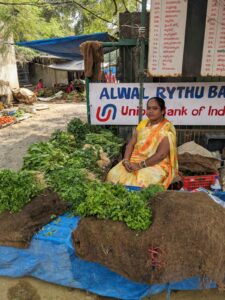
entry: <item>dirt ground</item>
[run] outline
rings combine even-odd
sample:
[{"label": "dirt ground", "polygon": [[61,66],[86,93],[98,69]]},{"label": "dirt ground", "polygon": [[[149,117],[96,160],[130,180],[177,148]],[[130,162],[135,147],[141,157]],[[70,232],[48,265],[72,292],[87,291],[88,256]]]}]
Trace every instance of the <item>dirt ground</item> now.
[{"label": "dirt ground", "polygon": [[63,103],[61,104],[52,103],[48,104],[49,108],[45,110],[39,111],[38,110],[36,114],[32,114],[32,117],[19,123],[4,128],[0,130],[0,168],[6,168],[17,169],[21,168],[22,164],[22,159],[30,145],[36,142],[42,141],[46,141],[50,136],[56,129],[65,129],[69,121],[76,116],[82,118],[84,121],[86,118],[86,104]]},{"label": "dirt ground", "polygon": [[[104,300],[102,299],[109,300],[113,298],[107,298],[96,295],[77,289],[63,287],[45,282],[37,279],[31,278],[14,279],[10,278],[2,277],[0,281],[0,299],[3,300]],[[215,290],[201,291],[186,291],[172,292],[171,295],[170,300],[225,300],[224,294],[219,292]],[[145,300],[166,300],[166,293],[161,293],[160,295],[156,295],[151,297],[145,298]]]},{"label": "dirt ground", "polygon": [[[22,159],[29,146],[35,142],[42,141],[46,141],[55,129],[64,129],[69,121],[74,117],[79,117],[85,120],[86,118],[86,108],[85,104],[66,104],[49,104],[49,110],[40,111],[29,119],[14,125],[0,130],[0,168],[9,168],[18,170],[22,165]],[[90,300],[111,299],[109,298],[101,297],[87,292],[76,289],[64,287],[48,283],[32,278],[25,278],[15,279],[4,277],[0,277],[0,300]],[[225,293],[219,293],[217,290],[201,291],[173,292],[170,299],[173,300],[225,300]],[[162,294],[146,298],[144,299],[161,300],[166,300],[166,294],[162,292]]]}]

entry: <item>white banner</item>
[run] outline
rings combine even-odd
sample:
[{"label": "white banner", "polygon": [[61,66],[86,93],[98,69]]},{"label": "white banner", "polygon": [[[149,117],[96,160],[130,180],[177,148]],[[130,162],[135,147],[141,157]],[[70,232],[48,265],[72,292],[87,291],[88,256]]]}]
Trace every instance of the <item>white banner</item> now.
[{"label": "white banner", "polygon": [[184,0],[151,0],[150,21],[150,27],[148,65],[149,73],[153,76],[179,76],[182,72],[182,68],[184,47],[185,31],[186,26],[187,6],[188,1]]},{"label": "white banner", "polygon": [[[166,117],[175,125],[225,125],[225,83],[220,82],[216,83],[212,82],[208,83],[197,83],[189,82],[187,83],[148,83],[144,84],[144,94],[142,116],[146,119],[146,105],[147,101],[150,97],[157,96],[163,98],[166,103]],[[134,125],[138,124],[139,106],[139,93],[140,91],[138,83],[122,83],[118,84],[102,83],[91,83],[89,93],[91,121],[92,124],[109,125]]]},{"label": "white banner", "polygon": [[225,16],[224,1],[208,0],[207,13],[205,31],[204,43],[202,60],[201,75],[204,76],[225,76]]}]

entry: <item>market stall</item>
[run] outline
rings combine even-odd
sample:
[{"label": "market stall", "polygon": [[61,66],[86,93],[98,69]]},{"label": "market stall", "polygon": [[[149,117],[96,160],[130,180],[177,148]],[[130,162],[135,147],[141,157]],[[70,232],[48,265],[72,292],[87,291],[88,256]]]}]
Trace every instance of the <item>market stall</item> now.
[{"label": "market stall", "polygon": [[[221,275],[225,269],[219,260],[222,255],[208,255],[195,256],[195,260],[188,256],[193,262],[189,269],[185,267],[188,250],[193,251],[193,255],[204,248],[200,242],[206,243],[209,251],[213,250],[216,242],[223,253],[223,233],[220,238],[213,239],[214,233],[224,232],[224,222],[225,211],[223,206],[224,193],[218,193],[221,203],[214,196],[205,192],[165,191],[159,186],[151,186],[146,189],[129,188],[104,182],[105,173],[120,157],[122,141],[108,129],[86,124],[75,118],[69,124],[66,132],[56,131],[49,141],[35,144],[30,147],[24,158],[23,170],[17,171],[0,170],[0,195],[3,199],[0,216],[1,230],[7,234],[7,240],[2,233],[0,252],[2,257],[0,271],[1,276],[20,277],[28,275],[47,281],[67,286],[84,289],[104,296],[125,299],[138,299],[164,291],[194,289],[202,289],[202,275],[210,279],[203,288],[215,288],[220,282]],[[216,264],[221,265],[220,273],[214,273]],[[209,220],[215,224],[204,232]],[[197,235],[199,243],[192,246]],[[197,271],[194,267],[199,266],[201,262],[202,268]],[[81,222],[74,214],[82,216]],[[7,226],[12,221],[15,227]],[[12,234],[8,232],[8,228],[12,228]],[[52,188],[46,192],[46,187]],[[201,216],[200,227],[198,222]],[[171,271],[173,266],[177,269]],[[146,240],[146,245],[141,240]],[[185,231],[189,238],[185,237]],[[187,244],[184,248],[184,240]]]}]

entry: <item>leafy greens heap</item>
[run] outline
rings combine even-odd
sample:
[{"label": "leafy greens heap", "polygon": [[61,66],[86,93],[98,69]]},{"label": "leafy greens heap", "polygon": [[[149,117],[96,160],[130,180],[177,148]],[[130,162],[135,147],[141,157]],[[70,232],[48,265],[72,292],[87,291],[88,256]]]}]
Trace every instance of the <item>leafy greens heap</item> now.
[{"label": "leafy greens heap", "polygon": [[0,170],[0,213],[7,211],[15,213],[20,211],[26,203],[28,203],[32,197],[36,196],[42,189],[42,186],[38,184],[32,172],[24,171],[19,171],[19,172],[8,170]]},{"label": "leafy greens heap", "polygon": [[72,211],[76,214],[83,216],[95,216],[101,219],[111,219],[117,221],[122,221],[126,223],[128,227],[134,230],[145,230],[150,226],[152,218],[152,213],[148,202],[150,197],[163,190],[162,186],[150,186],[149,188],[138,191],[129,192],[124,186],[105,183],[100,181],[106,171],[106,167],[98,163],[100,159],[106,158],[109,162],[119,156],[121,151],[122,141],[110,131],[98,126],[92,126],[84,123],[79,119],[75,118],[68,125],[67,132],[57,131],[53,134],[48,142],[42,142],[31,145],[24,159],[23,171],[15,172],[7,170],[0,171],[0,212],[7,210],[14,212],[19,211],[23,206],[27,202],[41,190],[30,171],[38,171],[44,174],[46,183],[56,191],[62,199],[70,203]]}]

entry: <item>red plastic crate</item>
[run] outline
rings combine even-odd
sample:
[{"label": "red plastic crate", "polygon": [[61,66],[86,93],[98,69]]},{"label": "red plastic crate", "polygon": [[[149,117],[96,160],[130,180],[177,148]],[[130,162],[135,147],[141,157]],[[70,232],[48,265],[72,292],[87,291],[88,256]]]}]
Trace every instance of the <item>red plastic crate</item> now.
[{"label": "red plastic crate", "polygon": [[186,190],[193,190],[197,188],[202,187],[208,189],[210,189],[210,187],[215,181],[215,176],[219,175],[215,173],[207,175],[191,176],[182,176],[183,184],[183,188]]}]

